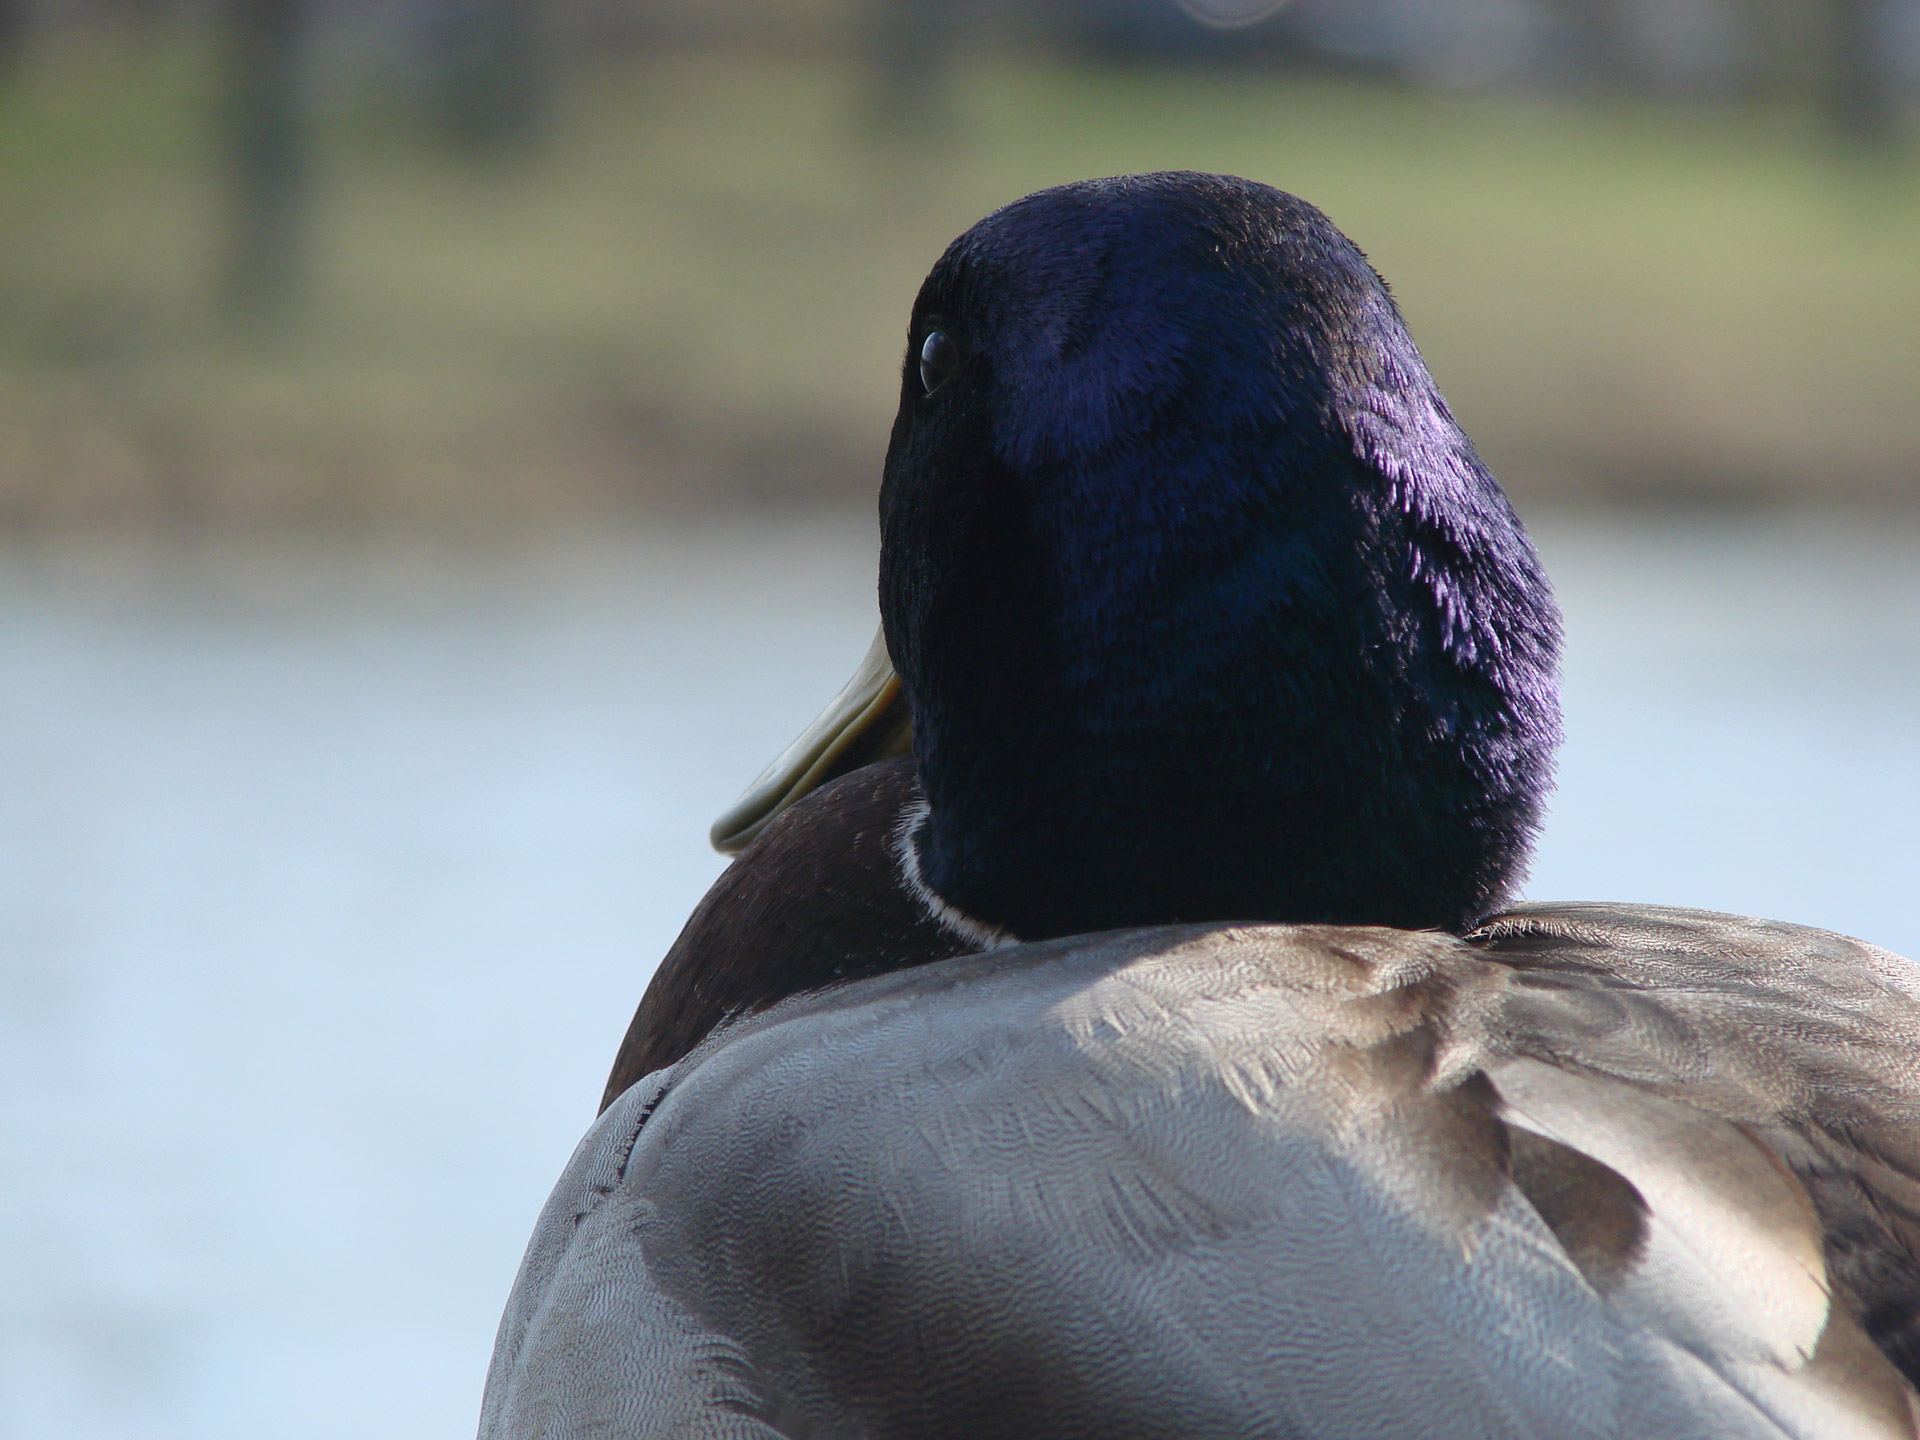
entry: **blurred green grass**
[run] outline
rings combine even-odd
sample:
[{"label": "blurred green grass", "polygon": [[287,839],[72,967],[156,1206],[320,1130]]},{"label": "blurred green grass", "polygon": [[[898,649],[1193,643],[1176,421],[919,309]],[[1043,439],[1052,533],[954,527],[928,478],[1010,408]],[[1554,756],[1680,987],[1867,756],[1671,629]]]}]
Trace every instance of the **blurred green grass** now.
[{"label": "blurred green grass", "polygon": [[23,526],[168,523],[515,526],[697,504],[869,496],[895,398],[907,305],[946,241],[986,211],[1035,187],[1089,175],[1178,167],[1233,171],[1292,189],[1327,210],[1388,275],[1444,391],[1505,482],[1520,495],[1915,497],[1920,489],[1920,187],[1902,161],[1850,162],[1829,151],[1812,119],[1793,111],[1439,95],[1353,79],[1253,72],[1099,69],[1009,54],[975,58],[954,77],[947,113],[922,127],[878,134],[861,123],[867,78],[853,59],[822,52],[616,56],[567,80],[539,152],[494,164],[457,159],[399,123],[377,95],[336,87],[321,98],[309,284],[298,312],[277,332],[231,323],[214,303],[228,203],[214,123],[214,52],[192,35],[80,34],[41,52],[0,91],[0,520]]}]

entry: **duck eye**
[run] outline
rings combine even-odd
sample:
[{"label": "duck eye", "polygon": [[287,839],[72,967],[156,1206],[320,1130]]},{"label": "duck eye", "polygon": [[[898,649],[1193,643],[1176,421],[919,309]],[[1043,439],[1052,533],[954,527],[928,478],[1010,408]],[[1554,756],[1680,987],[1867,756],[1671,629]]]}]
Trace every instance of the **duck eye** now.
[{"label": "duck eye", "polygon": [[926,335],[920,350],[919,371],[925,395],[931,396],[957,371],[963,358],[958,346],[942,331],[934,330]]}]

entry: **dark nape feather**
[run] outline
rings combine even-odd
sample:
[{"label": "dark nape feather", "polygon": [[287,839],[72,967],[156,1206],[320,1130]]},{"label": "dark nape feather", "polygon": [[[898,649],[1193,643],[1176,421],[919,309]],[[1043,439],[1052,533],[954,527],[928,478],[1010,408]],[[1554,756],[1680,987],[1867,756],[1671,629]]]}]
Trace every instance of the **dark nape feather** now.
[{"label": "dark nape feather", "polygon": [[821,788],[781,815],[735,860],[704,897],[659,966],[640,1003],[610,1073],[600,1106],[603,1110],[636,1080],[679,1059],[726,1018],[759,1010],[797,992],[948,957],[973,948],[933,922],[899,883],[893,848],[903,813],[919,795],[910,758],[902,757],[866,767]]},{"label": "dark nape feather", "polygon": [[1827,931],[1726,915],[1652,907],[1564,903],[1521,906],[1467,937],[1471,945],[1515,971],[1499,1019],[1507,1046],[1550,1064],[1622,1079],[1744,1125],[1793,1171],[1818,1212],[1829,1275],[1862,1329],[1916,1386],[1920,1386],[1920,1051],[1907,1018],[1920,992],[1920,970],[1902,957]]}]

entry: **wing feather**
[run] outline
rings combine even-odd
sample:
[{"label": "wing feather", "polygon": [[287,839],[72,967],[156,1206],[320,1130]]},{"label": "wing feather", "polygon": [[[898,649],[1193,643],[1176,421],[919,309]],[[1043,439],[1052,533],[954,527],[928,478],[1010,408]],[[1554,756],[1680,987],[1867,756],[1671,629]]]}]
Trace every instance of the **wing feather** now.
[{"label": "wing feather", "polygon": [[[1181,927],[1018,946],[855,982],[735,1022],[622,1098],[588,1137],[543,1217],[500,1337],[482,1432],[490,1440],[626,1435],[870,1437],[1269,1437],[1572,1440],[1914,1437],[1913,1396],[1860,1304],[1872,1287],[1835,1260],[1834,1216],[1874,1216],[1869,1255],[1911,1219],[1916,1193],[1898,1120],[1917,1092],[1884,1028],[1914,1027],[1920,1004],[1880,959],[1849,979],[1853,951],[1793,931],[1784,942],[1815,988],[1764,973],[1767,936],[1668,911],[1637,929],[1618,912],[1533,912],[1506,918],[1469,945],[1438,935],[1312,927]],[[1840,1061],[1816,1052],[1839,1034],[1864,1047]]]}]

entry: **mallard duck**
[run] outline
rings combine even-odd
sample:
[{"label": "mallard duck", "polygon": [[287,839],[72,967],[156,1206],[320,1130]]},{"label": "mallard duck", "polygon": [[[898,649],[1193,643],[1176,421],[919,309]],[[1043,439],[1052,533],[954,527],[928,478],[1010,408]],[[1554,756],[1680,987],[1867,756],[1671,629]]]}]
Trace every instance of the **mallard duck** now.
[{"label": "mallard duck", "polygon": [[916,300],[881,497],[880,637],[847,691],[715,829],[738,852],[655,975],[614,1068],[604,1105],[541,1216],[498,1336],[480,1433],[504,1437],[1670,1437],[1913,1437],[1920,1433],[1920,985],[1908,961],[1828,932],[1699,912],[1600,905],[1512,905],[1552,778],[1559,624],[1549,587],[1519,520],[1436,391],[1387,290],[1358,250],[1311,205],[1251,181],[1181,172],[1080,183],[1034,194],[982,220],[939,259]]}]

